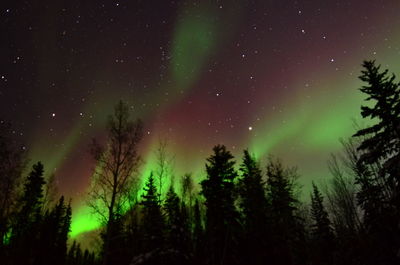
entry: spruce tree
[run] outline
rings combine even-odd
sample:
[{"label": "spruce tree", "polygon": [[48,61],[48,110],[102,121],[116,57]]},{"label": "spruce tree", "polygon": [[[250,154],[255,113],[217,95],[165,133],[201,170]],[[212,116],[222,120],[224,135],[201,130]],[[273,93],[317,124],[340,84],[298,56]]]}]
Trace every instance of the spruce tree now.
[{"label": "spruce tree", "polygon": [[39,237],[38,245],[35,253],[36,259],[36,263],[44,265],[58,264],[62,265],[66,262],[68,234],[70,229],[71,215],[71,209],[70,205],[67,206],[64,201],[64,197],[62,196],[52,210],[47,210],[44,215],[43,220],[38,231]]},{"label": "spruce tree", "polygon": [[380,66],[376,66],[374,61],[364,61],[362,73],[360,79],[367,84],[360,88],[360,91],[367,95],[366,101],[370,101],[370,105],[361,107],[361,117],[371,119],[375,124],[366,128],[358,130],[354,136],[361,140],[358,150],[360,154],[357,166],[362,174],[357,174],[356,180],[360,187],[360,191],[357,195],[358,202],[364,211],[364,224],[370,243],[367,252],[369,256],[368,262],[375,263],[382,262],[388,264],[399,262],[398,253],[400,246],[400,149],[400,84],[395,82],[395,74],[389,75],[387,70],[381,71]]},{"label": "spruce tree", "polygon": [[164,233],[165,225],[163,216],[161,211],[161,207],[159,203],[157,190],[154,179],[153,174],[151,174],[148,180],[144,189],[145,192],[142,197],[143,199],[141,203],[143,207],[143,225],[145,246],[144,247],[147,252],[156,250],[164,247],[164,240],[165,238]]},{"label": "spruce tree", "polygon": [[164,207],[166,213],[167,225],[167,242],[170,247],[179,251],[183,253],[188,251],[187,244],[188,236],[187,225],[187,221],[184,213],[185,209],[182,207],[180,199],[175,192],[172,185],[167,193],[165,202]]},{"label": "spruce tree", "polygon": [[[43,166],[39,161],[37,164],[33,165],[33,169],[28,176],[24,187],[24,191],[22,197],[19,202],[21,208],[16,214],[15,222],[12,227],[12,233],[10,243],[13,250],[13,264],[31,264],[35,259],[35,254],[38,247],[40,226],[43,218],[41,211],[43,204],[42,197],[43,199],[43,186],[45,182],[43,175],[44,171]],[[24,252],[24,256],[20,254]]]},{"label": "spruce tree", "polygon": [[270,160],[267,166],[266,175],[267,175],[266,192],[269,203],[268,217],[270,224],[270,230],[271,248],[272,254],[270,259],[272,264],[280,264],[284,265],[295,264],[305,264],[306,260],[304,248],[304,227],[300,219],[296,216],[297,204],[298,202],[294,195],[295,181],[297,175],[294,169],[290,169],[284,168],[280,161],[276,161]]},{"label": "spruce tree", "polygon": [[206,169],[207,175],[206,179],[201,182],[202,189],[201,193],[205,197],[206,215],[206,228],[207,244],[210,254],[210,262],[214,264],[229,264],[234,258],[234,250],[236,247],[236,240],[239,228],[238,221],[238,214],[235,208],[234,201],[235,201],[234,194],[235,185],[234,182],[237,176],[237,172],[234,168],[235,163],[232,154],[222,145],[218,145],[213,148],[214,154],[207,159]]},{"label": "spruce tree", "polygon": [[248,150],[244,150],[243,161],[240,168],[242,175],[239,181],[238,190],[240,201],[239,205],[242,213],[243,225],[244,226],[242,246],[242,259],[252,264],[264,264],[266,257],[266,241],[268,237],[267,232],[267,201],[265,195],[264,183],[262,177],[262,172],[254,158],[249,154]]},{"label": "spruce tree", "polygon": [[190,235],[188,225],[187,210],[185,204],[181,203],[180,199],[175,192],[172,185],[167,193],[164,205],[166,216],[166,244],[167,248],[166,257],[169,261],[176,265],[181,264],[187,264],[189,259],[190,253],[190,241],[189,243]]},{"label": "spruce tree", "polygon": [[359,79],[368,84],[361,87],[359,90],[367,95],[366,101],[371,101],[376,104],[372,106],[361,106],[361,114],[363,118],[370,118],[376,121],[377,123],[367,128],[359,130],[354,136],[359,137],[365,137],[358,149],[365,152],[360,161],[368,164],[372,164],[384,160],[387,169],[398,173],[399,167],[394,161],[399,161],[400,139],[400,84],[395,82],[395,74],[389,75],[388,70],[380,71],[380,66],[376,66],[374,61],[364,61],[363,65],[364,69]]},{"label": "spruce tree", "polygon": [[72,265],[76,264],[75,259],[77,247],[77,242],[74,240],[71,245],[68,251],[66,260],[66,264],[68,265]]},{"label": "spruce tree", "polygon": [[332,253],[334,250],[334,237],[331,225],[328,214],[325,208],[323,203],[324,199],[321,193],[316,185],[312,183],[313,190],[311,196],[311,212],[312,224],[311,231],[313,254],[313,259],[314,263],[319,264],[332,264]]}]

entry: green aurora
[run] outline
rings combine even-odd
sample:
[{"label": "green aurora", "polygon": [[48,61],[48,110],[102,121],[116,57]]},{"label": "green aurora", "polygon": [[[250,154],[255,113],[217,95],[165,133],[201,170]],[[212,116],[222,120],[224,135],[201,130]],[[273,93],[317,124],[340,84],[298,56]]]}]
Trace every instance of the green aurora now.
[{"label": "green aurora", "polygon": [[[327,172],[325,164],[330,152],[338,152],[342,149],[338,138],[349,138],[354,131],[354,122],[362,123],[359,114],[360,106],[363,102],[363,97],[357,90],[361,84],[357,78],[361,67],[353,62],[361,62],[367,56],[361,52],[350,57],[337,72],[334,67],[323,69],[314,69],[305,67],[304,73],[313,81],[308,93],[311,97],[305,97],[301,91],[285,97],[282,104],[289,107],[280,112],[267,107],[255,111],[253,116],[247,118],[247,124],[252,127],[252,131],[242,135],[242,144],[232,151],[240,162],[241,148],[248,148],[261,161],[270,154],[281,156],[290,150],[291,154],[286,155],[284,161],[292,165],[299,161],[304,162],[300,173],[308,178],[301,183],[306,184],[313,180],[326,176]],[[221,29],[213,20],[214,10],[204,6],[198,9],[189,8],[180,12],[183,16],[177,21],[171,40],[170,83],[152,90],[152,99],[157,102],[163,97],[165,89],[169,91],[174,99],[146,111],[136,107],[133,111],[144,120],[179,104],[190,94],[197,81],[202,79],[203,69],[211,62],[211,58],[222,49]],[[48,140],[36,136],[30,157],[43,159],[49,174],[62,167],[66,157],[70,156],[78,144],[82,143],[82,132],[87,126],[87,119],[82,119],[68,132],[63,141],[64,145],[60,146],[56,152],[39,148]],[[74,211],[70,236],[74,238],[102,227],[99,219],[84,203],[84,198],[74,203]],[[87,108],[82,112],[93,117],[90,121],[93,126],[90,131],[97,135],[101,134],[105,121],[104,114],[105,110],[110,110],[112,105],[119,97],[111,93],[92,100],[98,103]],[[141,184],[157,166],[154,151],[159,138],[165,128],[160,128],[160,134],[153,133],[147,136],[143,153],[144,161],[141,172]],[[180,139],[171,138],[170,154],[176,154],[174,175],[176,179],[188,170],[182,158],[188,159],[186,148],[179,146]],[[383,67],[390,67],[391,71],[399,72],[400,64],[386,49],[386,43],[382,43],[379,47],[370,50],[370,57],[375,56],[379,62],[387,62]],[[190,160],[195,161],[190,170],[198,180],[204,173],[204,163],[208,153],[197,152],[190,155]],[[304,79],[291,81],[291,87],[304,87]],[[390,34],[395,37],[392,43],[400,43],[400,31]],[[138,103],[133,100],[132,107]],[[205,146],[194,146],[198,149]],[[314,167],[314,162],[320,166]],[[158,129],[155,125],[154,132]],[[366,46],[372,47],[372,43]],[[307,71],[312,73],[307,75]]]}]

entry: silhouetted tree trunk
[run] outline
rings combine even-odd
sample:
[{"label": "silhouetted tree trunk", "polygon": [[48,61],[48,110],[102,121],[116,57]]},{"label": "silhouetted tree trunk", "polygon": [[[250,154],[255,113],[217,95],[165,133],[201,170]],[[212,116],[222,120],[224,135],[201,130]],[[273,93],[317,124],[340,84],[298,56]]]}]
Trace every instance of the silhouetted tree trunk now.
[{"label": "silhouetted tree trunk", "polygon": [[[354,264],[359,261],[359,256],[363,242],[360,242],[359,237],[363,232],[362,215],[362,211],[357,204],[357,192],[358,188],[355,179],[354,172],[350,169],[352,162],[346,153],[345,156],[340,161],[337,156],[332,156],[328,163],[329,169],[333,177],[325,188],[325,192],[327,201],[327,209],[330,214],[336,239],[337,251],[335,261],[335,263],[346,264]],[[346,152],[350,151],[352,149],[348,149]]]},{"label": "silhouetted tree trunk", "polygon": [[109,117],[107,128],[108,132],[107,145],[103,147],[94,140],[91,146],[91,152],[97,164],[95,172],[93,176],[89,205],[102,216],[106,226],[104,241],[104,254],[103,263],[108,264],[109,247],[113,238],[112,231],[117,217],[122,214],[129,200],[132,195],[130,193],[134,190],[133,186],[137,184],[137,171],[139,163],[139,156],[137,152],[137,147],[142,137],[142,124],[139,120],[132,122],[129,118],[129,113],[127,105],[121,101],[116,105],[114,115]]},{"label": "silhouetted tree trunk", "polygon": [[168,143],[167,139],[160,139],[158,143],[158,146],[156,150],[156,160],[157,165],[155,173],[156,178],[158,186],[158,193],[159,191],[158,198],[160,203],[161,203],[163,196],[164,189],[167,184],[168,178],[171,179],[172,169],[172,163],[173,157],[169,156],[167,148],[168,147]]}]

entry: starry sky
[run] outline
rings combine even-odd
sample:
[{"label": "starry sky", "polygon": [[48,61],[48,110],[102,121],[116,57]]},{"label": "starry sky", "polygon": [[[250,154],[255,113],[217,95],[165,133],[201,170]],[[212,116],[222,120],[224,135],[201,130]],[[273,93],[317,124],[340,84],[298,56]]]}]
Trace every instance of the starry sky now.
[{"label": "starry sky", "polygon": [[209,156],[213,145],[223,143],[239,158],[244,147],[261,159],[271,154],[281,158],[285,164],[298,166],[302,184],[308,186],[312,181],[329,178],[326,162],[332,152],[340,152],[339,138],[347,138],[354,133],[354,121],[362,123],[359,112],[364,96],[357,90],[361,84],[358,78],[364,59],[376,59],[378,63],[396,73],[400,73],[400,0],[312,0],[302,1],[280,0],[180,1],[148,0],[92,1],[60,0],[20,1],[3,1],[0,5],[1,32],[0,53],[0,119],[12,121],[16,134],[26,145],[26,149],[32,162],[42,160],[48,173],[55,173],[60,192],[75,199],[75,228],[81,224],[76,220],[86,211],[82,203],[94,165],[88,153],[88,144],[91,138],[103,136],[106,118],[118,100],[123,99],[128,103],[133,117],[142,119],[145,123],[144,138],[140,148],[144,163],[142,169],[145,175],[154,165],[154,150],[160,138],[168,138],[168,150],[174,158],[174,174],[178,176],[190,171],[199,179],[204,173],[205,158]]}]

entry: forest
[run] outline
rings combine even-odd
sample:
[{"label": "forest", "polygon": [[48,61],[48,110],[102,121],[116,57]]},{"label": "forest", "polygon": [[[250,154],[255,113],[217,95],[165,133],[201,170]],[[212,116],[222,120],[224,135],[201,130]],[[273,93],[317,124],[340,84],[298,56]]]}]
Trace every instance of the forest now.
[{"label": "forest", "polygon": [[[216,143],[205,163],[206,177],[199,183],[189,174],[174,180],[174,185],[166,187],[168,161],[162,144],[159,149],[159,169],[146,177],[144,187],[138,186],[140,173],[140,157],[138,146],[142,138],[143,122],[130,119],[128,108],[122,101],[118,103],[107,124],[107,142],[92,140],[90,152],[96,164],[86,202],[103,224],[98,234],[99,247],[85,250],[69,236],[73,214],[70,199],[55,194],[52,181],[44,179],[46,161],[36,162],[31,169],[26,169],[28,159],[24,151],[13,139],[11,123],[0,123],[0,265],[134,265],[143,264],[155,265],[206,264],[213,265],[266,264],[277,265],[336,264],[353,265],[362,264],[381,265],[400,264],[400,85],[395,76],[372,61],[364,61],[360,78],[364,85],[359,89],[367,103],[361,107],[361,115],[369,127],[355,129],[351,139],[342,140],[343,155],[333,155],[327,165],[332,175],[324,186],[313,182],[311,194],[300,195],[303,188],[298,184],[299,176],[295,168],[284,165],[281,160],[271,157],[262,165],[249,150],[244,150],[240,161],[236,161],[231,152],[223,145]],[[22,174],[27,170],[31,172],[26,176]],[[194,188],[198,183],[199,190]]]}]

